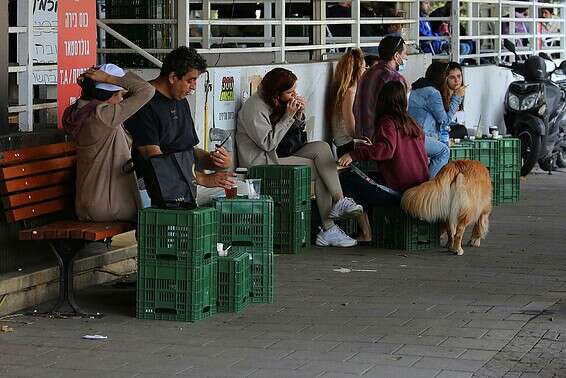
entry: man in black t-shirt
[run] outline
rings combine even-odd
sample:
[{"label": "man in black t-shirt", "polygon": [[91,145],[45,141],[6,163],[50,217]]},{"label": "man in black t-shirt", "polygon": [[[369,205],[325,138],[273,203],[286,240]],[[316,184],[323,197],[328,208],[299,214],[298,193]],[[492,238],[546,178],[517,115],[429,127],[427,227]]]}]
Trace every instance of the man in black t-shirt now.
[{"label": "man in black t-shirt", "polygon": [[[235,184],[234,173],[217,170],[228,169],[231,164],[231,157],[222,146],[209,153],[195,146],[199,143],[188,102],[185,97],[195,91],[198,77],[206,70],[206,61],[192,48],[180,47],[170,52],[165,58],[159,76],[150,82],[156,89],[154,97],[133,116],[125,122],[125,126],[133,138],[132,156],[137,170],[145,164],[145,159],[159,154],[183,151],[192,151],[198,168],[195,175],[198,184],[210,188],[215,187],[230,188]],[[203,169],[214,170],[217,173],[205,174]]]}]

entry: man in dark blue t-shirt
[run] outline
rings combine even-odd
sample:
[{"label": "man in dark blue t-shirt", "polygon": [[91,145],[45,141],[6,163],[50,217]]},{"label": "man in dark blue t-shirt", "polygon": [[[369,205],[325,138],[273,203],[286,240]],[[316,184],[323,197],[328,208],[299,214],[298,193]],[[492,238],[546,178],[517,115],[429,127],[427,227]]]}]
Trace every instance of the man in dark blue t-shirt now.
[{"label": "man in dark blue t-shirt", "polygon": [[154,97],[133,116],[125,122],[125,126],[133,138],[133,146],[132,155],[134,163],[138,170],[145,164],[145,159],[159,154],[183,151],[192,151],[199,170],[195,174],[198,184],[209,188],[214,187],[230,188],[235,184],[234,173],[223,171],[218,171],[212,174],[205,174],[202,170],[206,169],[211,170],[226,169],[230,167],[231,157],[222,146],[210,153],[196,147],[199,142],[188,103],[185,97],[195,91],[198,77],[206,70],[206,62],[193,48],[179,47],[168,54],[165,58],[159,76],[150,82],[156,89]]}]

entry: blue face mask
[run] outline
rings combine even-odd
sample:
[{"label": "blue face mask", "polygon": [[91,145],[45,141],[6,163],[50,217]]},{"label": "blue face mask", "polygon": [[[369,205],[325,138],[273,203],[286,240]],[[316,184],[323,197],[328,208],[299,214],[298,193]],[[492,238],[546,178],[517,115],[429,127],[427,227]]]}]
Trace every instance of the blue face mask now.
[{"label": "blue face mask", "polygon": [[398,69],[398,71],[404,71],[406,68],[407,60],[403,59],[401,64],[399,64]]}]

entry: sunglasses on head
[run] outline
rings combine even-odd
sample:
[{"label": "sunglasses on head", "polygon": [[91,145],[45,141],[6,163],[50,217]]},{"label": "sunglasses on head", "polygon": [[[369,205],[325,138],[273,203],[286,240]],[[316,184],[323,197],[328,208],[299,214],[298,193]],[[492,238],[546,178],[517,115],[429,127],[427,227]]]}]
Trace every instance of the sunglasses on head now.
[{"label": "sunglasses on head", "polygon": [[396,50],[404,43],[403,38],[399,37],[399,38],[394,48],[394,51],[398,51]]}]

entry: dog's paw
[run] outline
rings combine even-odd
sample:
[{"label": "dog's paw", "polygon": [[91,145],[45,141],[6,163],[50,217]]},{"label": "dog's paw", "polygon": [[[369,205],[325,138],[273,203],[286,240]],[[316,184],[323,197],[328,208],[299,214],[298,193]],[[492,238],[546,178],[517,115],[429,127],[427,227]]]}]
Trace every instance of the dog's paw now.
[{"label": "dog's paw", "polygon": [[449,248],[449,251],[460,256],[464,254],[464,250],[460,247],[458,248]]},{"label": "dog's paw", "polygon": [[476,247],[480,247],[481,240],[479,238],[477,239],[471,239],[468,244],[469,246]]}]

